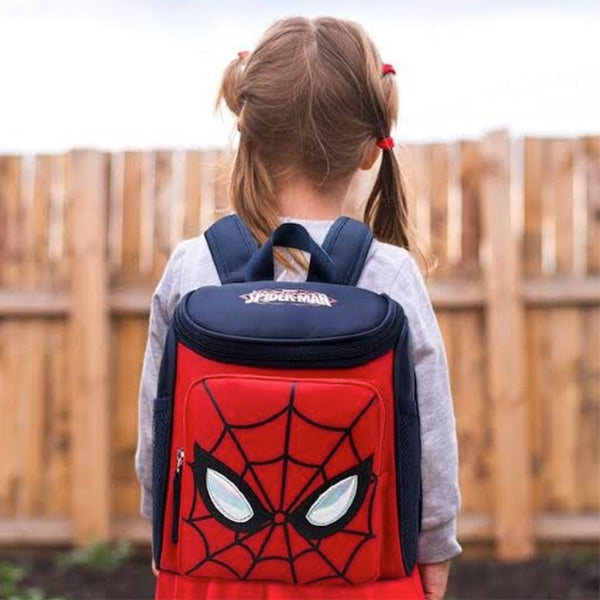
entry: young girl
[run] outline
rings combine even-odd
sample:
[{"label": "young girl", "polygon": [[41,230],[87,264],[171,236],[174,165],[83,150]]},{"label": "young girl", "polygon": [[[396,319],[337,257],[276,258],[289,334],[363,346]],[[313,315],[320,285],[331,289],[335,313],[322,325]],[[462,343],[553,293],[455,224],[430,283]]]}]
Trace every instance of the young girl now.
[{"label": "young girl", "polygon": [[[443,598],[451,559],[461,551],[456,538],[456,519],[460,501],[457,479],[457,445],[446,358],[441,336],[419,268],[411,253],[414,246],[404,190],[390,132],[397,115],[397,93],[393,67],[382,62],[374,44],[358,24],[333,18],[308,19],[298,17],[281,20],[270,27],[252,53],[242,52],[226,68],[219,96],[238,118],[239,142],[230,183],[231,202],[260,245],[282,221],[296,221],[305,227],[317,243],[322,243],[330,224],[339,216],[350,182],[359,169],[367,170],[380,160],[376,182],[366,202],[364,219],[376,235],[357,286],[389,295],[403,307],[409,321],[417,383],[422,449],[422,529],[418,543],[418,566],[413,577],[387,583],[386,597],[422,597],[421,582],[427,599]],[[151,519],[152,405],[166,330],[178,300],[189,291],[201,286],[220,284],[204,235],[181,242],[175,249],[153,296],[148,341],[143,367],[139,406],[139,439],[136,457],[136,469],[142,489],[142,515]],[[178,588],[185,597],[241,597],[243,585],[222,580],[173,582],[174,575],[160,572],[157,595],[174,596]],[[267,583],[261,587],[263,597],[323,597],[345,593],[356,598],[357,590],[335,590],[320,586],[289,587]],[[276,264],[276,280],[302,280],[306,274],[296,263]]]}]

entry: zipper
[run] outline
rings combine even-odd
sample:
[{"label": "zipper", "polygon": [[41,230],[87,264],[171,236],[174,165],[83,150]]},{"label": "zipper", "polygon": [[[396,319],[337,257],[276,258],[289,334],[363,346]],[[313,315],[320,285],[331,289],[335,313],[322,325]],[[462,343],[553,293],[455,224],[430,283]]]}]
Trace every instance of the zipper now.
[{"label": "zipper", "polygon": [[175,472],[173,480],[173,511],[171,536],[172,542],[176,544],[178,541],[180,504],[181,498],[181,482],[182,470],[185,457],[184,449],[181,447],[177,449],[176,459],[177,459]]},{"label": "zipper", "polygon": [[[392,348],[403,331],[406,320],[404,313],[396,303],[390,300],[388,313],[379,325],[365,332],[310,340],[292,339],[254,338],[224,334],[207,329],[192,321],[186,313],[184,301],[179,304],[175,312],[173,321],[178,338],[187,346],[206,357],[229,363],[286,366],[291,363],[295,365],[322,367],[332,366],[338,360],[349,366],[366,362]],[[323,366],[323,361],[331,363]]]}]

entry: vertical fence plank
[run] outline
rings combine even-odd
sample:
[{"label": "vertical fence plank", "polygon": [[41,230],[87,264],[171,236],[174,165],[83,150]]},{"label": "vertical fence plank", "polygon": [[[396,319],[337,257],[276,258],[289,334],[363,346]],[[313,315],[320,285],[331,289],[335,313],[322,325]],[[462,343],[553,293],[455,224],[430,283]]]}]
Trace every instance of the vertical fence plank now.
[{"label": "vertical fence plank", "polygon": [[549,333],[545,321],[545,308],[532,308],[527,311],[526,336],[527,372],[526,390],[529,401],[530,415],[529,431],[530,435],[530,447],[532,471],[532,507],[534,511],[542,511],[544,506],[547,465],[546,461],[547,433],[545,420],[547,401],[547,392],[549,385],[547,374],[548,366],[545,358],[549,352]]},{"label": "vertical fence plank", "polygon": [[520,280],[521,270],[519,250],[511,208],[510,187],[510,144],[506,132],[496,132],[485,137],[483,144],[485,171],[483,181],[483,197],[487,251],[486,279],[487,295],[487,341],[489,385],[494,435],[495,499],[495,534],[499,558],[515,559],[531,556],[532,550],[531,510],[527,425],[527,409],[524,392],[524,359],[523,318],[520,294]]},{"label": "vertical fence plank", "polygon": [[[600,503],[600,446],[597,441],[600,437],[600,305],[582,309],[581,336],[583,345],[580,378],[582,398],[581,403],[581,427],[578,438],[576,463],[578,467],[577,484],[582,510],[597,511]],[[596,276],[600,274],[600,136],[583,139],[586,206],[586,270],[589,275]]]},{"label": "vertical fence plank", "polygon": [[523,271],[525,276],[540,276],[542,271],[542,198],[543,172],[543,143],[540,139],[526,138],[524,142],[524,157],[525,161],[524,180],[524,192],[525,196],[524,211]]},{"label": "vertical fence plank", "polygon": [[587,212],[587,273],[596,275],[600,275],[600,136],[596,137],[590,137],[585,140],[586,168]]},{"label": "vertical fence plank", "polygon": [[0,162],[0,285],[7,286],[13,285],[19,277],[20,268],[19,258],[23,241],[21,233],[22,229],[20,225],[21,211],[20,203],[21,189],[21,177],[22,161],[20,157],[14,156],[2,156]]},{"label": "vertical fence plank", "polygon": [[[545,407],[549,423],[549,436],[552,442],[547,449],[548,461],[549,505],[555,510],[573,510],[577,504],[576,467],[575,463],[581,398],[578,377],[581,362],[580,311],[579,307],[558,307],[548,310],[547,323],[551,331],[551,350],[549,358],[553,384],[553,393],[547,398],[548,402]],[[545,174],[545,192],[549,197],[550,206],[554,215],[554,230],[547,233],[554,236],[554,258],[555,274],[559,277],[570,277],[574,272],[574,229],[573,160],[574,144],[572,140],[550,140],[548,144],[548,169]]]},{"label": "vertical fence plank", "polygon": [[[47,324],[43,318],[20,323],[21,329],[19,342],[23,352],[24,363],[19,366],[21,373],[19,390],[20,398],[19,403],[21,442],[21,469],[23,476],[21,507],[24,514],[32,515],[41,513],[44,500],[44,452],[47,431],[45,427],[47,406],[44,395],[47,386],[46,375],[46,333]],[[22,288],[32,291],[42,290],[47,279],[47,253],[50,165],[49,157],[28,157],[28,168],[24,170],[22,181],[23,236],[25,240],[21,277]]]},{"label": "vertical fence plank", "polygon": [[220,151],[213,154],[213,171],[214,201],[215,206],[214,213],[214,218],[217,219],[222,217],[232,210],[228,193],[228,179],[231,168],[231,156],[226,152]]},{"label": "vertical fence plank", "polygon": [[115,516],[137,516],[139,511],[139,486],[133,469],[137,437],[137,401],[139,386],[139,379],[147,335],[147,321],[136,317],[126,316],[113,319],[113,352],[112,368],[114,391],[112,402],[112,453],[113,457],[112,470],[112,497]]},{"label": "vertical fence plank", "polygon": [[[19,341],[19,324],[15,322],[0,320],[0,379],[2,386],[0,393],[0,457],[0,514],[9,516],[15,513],[19,482],[19,463],[18,454],[19,442],[18,429],[15,417],[18,411],[19,401],[18,397],[19,383],[16,374],[20,362]],[[20,217],[21,173],[21,158],[14,156],[0,157],[0,288],[7,289],[13,288],[18,283],[22,242]]]},{"label": "vertical fence plank", "polygon": [[430,204],[432,192],[431,187],[431,147],[427,145],[419,145],[413,147],[414,167],[413,177],[415,194],[413,221],[415,225],[419,242],[429,249],[431,241],[430,220],[431,213]]},{"label": "vertical fence plank", "polygon": [[199,159],[199,163],[197,167],[201,172],[202,189],[201,194],[201,204],[200,219],[202,231],[207,229],[214,220],[216,212],[216,197],[214,183],[214,170],[213,166],[214,158],[214,153],[206,151],[200,154]]},{"label": "vertical fence plank", "polygon": [[453,344],[449,347],[454,358],[451,367],[452,389],[455,406],[457,430],[460,447],[460,460],[461,490],[469,490],[463,501],[463,512],[489,514],[491,508],[490,467],[490,411],[486,392],[485,371],[485,348],[483,332],[483,316],[480,310],[452,311],[454,321],[451,333]]},{"label": "vertical fence plank", "polygon": [[121,244],[120,277],[126,281],[136,281],[140,270],[141,239],[142,183],[142,153],[129,151],[124,154],[122,223],[121,230]]},{"label": "vertical fence plank", "polygon": [[549,323],[552,334],[552,344],[549,358],[553,385],[545,408],[549,422],[549,438],[551,442],[546,448],[548,459],[549,506],[554,510],[573,511],[578,503],[578,493],[576,475],[577,470],[576,457],[579,443],[581,390],[579,379],[581,360],[581,347],[580,310],[573,308],[553,308]]},{"label": "vertical fence plank", "polygon": [[48,386],[45,398],[47,405],[47,443],[44,468],[44,476],[47,483],[44,500],[46,513],[55,516],[65,516],[69,514],[71,504],[69,494],[71,487],[71,472],[70,467],[72,455],[71,438],[69,427],[70,420],[69,389],[68,381],[69,375],[69,362],[66,351],[66,340],[65,323],[61,320],[57,320],[48,324],[46,344],[46,351],[48,355]]},{"label": "vertical fence plank", "polygon": [[[546,482],[548,470],[546,458],[547,438],[546,418],[548,400],[547,395],[548,384],[547,373],[547,362],[541,358],[548,354],[550,340],[546,321],[545,308],[532,308],[527,311],[526,327],[527,359],[527,382],[526,389],[530,404],[530,447],[532,466],[532,505],[534,510],[543,510],[546,493]],[[526,138],[524,142],[524,227],[522,251],[524,276],[534,279],[540,279],[542,272],[542,224],[543,216],[542,197],[544,148],[542,139]]]},{"label": "vertical fence plank", "polygon": [[460,268],[463,274],[468,276],[477,274],[480,267],[479,249],[481,234],[480,177],[481,173],[480,142],[463,142],[460,146],[460,172],[461,194],[461,261]]},{"label": "vertical fence plank", "polygon": [[431,170],[430,175],[431,179],[430,228],[430,249],[437,263],[436,275],[441,276],[448,271],[448,220],[449,215],[448,206],[449,164],[449,149],[447,144],[432,144],[431,149]]},{"label": "vertical fence plank", "polygon": [[600,307],[590,307],[584,309],[580,333],[582,341],[582,361],[579,382],[581,389],[581,414],[579,427],[577,433],[576,455],[573,467],[575,471],[576,484],[581,511],[598,511],[600,502],[600,445],[598,441],[600,437]]},{"label": "vertical fence plank", "polygon": [[154,248],[153,271],[153,280],[157,281],[160,278],[170,254],[171,246],[171,226],[173,203],[173,154],[165,151],[155,153],[155,167],[154,194],[154,236],[150,242]]},{"label": "vertical fence plank", "polygon": [[572,140],[551,140],[550,145],[549,165],[551,170],[551,180],[546,173],[546,180],[552,182],[550,188],[546,190],[551,193],[553,210],[555,217],[554,227],[555,247],[555,272],[561,275],[569,275],[573,272],[574,260],[574,228],[575,220],[574,216],[573,177],[573,162],[574,144]]},{"label": "vertical fence plank", "polygon": [[108,359],[109,335],[106,252],[107,202],[106,160],[104,155],[91,151],[76,151],[70,154],[71,170],[71,192],[73,203],[71,309],[72,354],[71,361],[73,388],[72,406],[73,464],[72,471],[74,535],[76,542],[81,544],[96,540],[107,540],[110,529],[110,492],[109,369]]},{"label": "vertical fence plank", "polygon": [[183,237],[186,238],[194,237],[200,234],[203,229],[202,222],[202,207],[203,200],[202,196],[203,182],[203,171],[201,167],[202,155],[199,151],[188,151],[185,155],[185,173],[184,194]]},{"label": "vertical fence plank", "polygon": [[71,223],[71,203],[67,192],[68,182],[68,167],[69,158],[67,154],[53,156],[52,167],[52,193],[50,223],[51,233],[49,253],[52,261],[51,285],[53,290],[65,291],[69,286],[70,276],[69,253],[67,248]]}]

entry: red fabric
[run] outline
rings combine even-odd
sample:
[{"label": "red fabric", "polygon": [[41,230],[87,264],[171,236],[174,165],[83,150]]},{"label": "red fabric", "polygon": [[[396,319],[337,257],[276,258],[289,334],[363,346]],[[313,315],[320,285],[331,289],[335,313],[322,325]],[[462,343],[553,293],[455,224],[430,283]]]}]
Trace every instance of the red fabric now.
[{"label": "red fabric", "polygon": [[239,582],[220,580],[201,580],[161,571],[158,576],[155,600],[213,600],[234,599],[239,600],[264,599],[307,600],[311,599],[382,600],[421,600],[425,598],[418,567],[415,568],[410,576],[393,580],[379,580],[365,585],[335,585],[323,586],[315,584],[304,586],[266,582]]},{"label": "red fabric", "polygon": [[[161,574],[158,590],[165,598],[220,597],[289,597],[292,589],[294,597],[325,597],[319,590],[328,589],[326,597],[420,597],[415,591],[419,580],[415,574],[406,579],[402,565],[397,510],[393,416],[392,351],[365,365],[337,370],[301,369],[284,371],[219,363],[198,355],[180,344],[177,351],[177,373],[174,405],[172,442],[161,559]],[[210,385],[215,397],[224,399],[230,417],[236,414],[236,404],[257,393],[260,387],[261,403],[244,403],[244,418],[260,419],[262,410],[273,412],[282,407],[289,395],[290,381],[297,381],[297,397],[304,414],[318,417],[319,423],[335,418],[335,402],[324,403],[319,385],[332,385],[326,393],[364,407],[367,396],[365,390],[376,388],[379,398],[367,418],[356,424],[357,447],[361,456],[374,455],[373,470],[381,487],[376,493],[373,485],[367,492],[367,502],[373,497],[374,539],[367,542],[357,552],[349,573],[353,581],[368,581],[377,577],[382,579],[362,585],[329,585],[313,584],[291,588],[289,584],[251,581],[227,581],[224,577],[232,577],[231,573],[214,565],[193,577],[174,574],[202,561],[203,544],[186,522],[185,528],[180,525],[178,544],[171,541],[173,505],[173,476],[176,464],[175,448],[186,447],[186,463],[193,460],[193,442],[186,439],[187,420],[202,424],[201,431],[195,426],[193,434],[204,438],[204,444],[209,446],[223,426],[215,420],[215,411],[198,380],[211,377]],[[271,459],[281,445],[281,425],[273,421],[260,435],[260,444],[249,435],[244,444]],[[274,470],[265,469],[260,478],[265,484],[264,493],[250,477],[245,479],[262,503],[267,503],[265,495],[276,497],[281,490],[281,465],[270,465]],[[181,519],[193,513],[194,479],[189,472],[182,479]],[[295,452],[322,458],[327,443],[307,433],[307,443],[296,448]],[[290,569],[266,562],[256,574],[262,578],[289,581]],[[326,543],[327,558],[341,562],[355,546],[346,543]],[[230,445],[221,448],[219,457],[239,475],[242,471],[237,450]],[[356,463],[347,448],[339,448],[336,471]],[[226,392],[228,375],[238,377],[242,393],[236,398]],[[242,570],[247,557],[237,549],[227,558]],[[314,555],[300,570],[307,574],[320,567],[322,561],[314,562]],[[270,543],[278,554],[286,541],[274,533]],[[201,516],[205,506],[197,497],[194,516]],[[214,521],[210,535],[220,540],[219,524]],[[304,540],[290,527],[292,545]],[[357,388],[348,388],[348,380],[357,380]],[[364,508],[355,515],[357,523],[366,512]],[[322,383],[325,378],[338,379],[338,383]],[[298,577],[300,581],[310,579],[307,575]],[[375,448],[378,438],[382,448]],[[331,538],[344,534],[338,531]],[[399,595],[403,589],[409,595]]]},{"label": "red fabric", "polygon": [[385,137],[387,138],[382,138],[378,140],[377,141],[377,146],[385,150],[391,150],[394,146],[394,141],[392,137]]},{"label": "red fabric", "polygon": [[[381,507],[384,479],[380,476],[383,421],[383,402],[372,385],[360,381],[307,379],[291,383],[287,378],[239,375],[209,377],[193,382],[186,395],[184,445],[187,461],[193,460],[196,444],[238,475],[254,492],[260,510],[264,509],[275,516],[268,526],[255,533],[237,533],[215,519],[197,491],[191,468],[184,470],[178,546],[179,570],[200,577],[217,577],[231,579],[277,580],[304,583],[323,578],[339,580],[344,575],[351,583],[373,581],[379,574],[380,535],[372,535],[381,531]],[[285,518],[312,494],[327,486],[327,481],[357,467],[370,457],[373,461],[373,479],[367,481],[366,493],[358,511],[347,526],[323,539],[319,545],[304,538]],[[294,559],[292,568],[288,561],[290,554]],[[317,465],[322,471],[303,465]],[[193,518],[193,525],[185,521]]]},{"label": "red fabric", "polygon": [[382,75],[392,74],[396,75],[396,72],[394,68],[391,64],[385,63],[382,66]]}]

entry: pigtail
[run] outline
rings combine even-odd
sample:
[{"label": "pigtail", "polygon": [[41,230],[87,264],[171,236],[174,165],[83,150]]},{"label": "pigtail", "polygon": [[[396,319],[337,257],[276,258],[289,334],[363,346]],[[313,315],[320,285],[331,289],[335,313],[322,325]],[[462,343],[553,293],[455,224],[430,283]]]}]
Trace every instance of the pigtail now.
[{"label": "pigtail", "polygon": [[243,78],[243,67],[249,56],[248,52],[239,52],[237,58],[231,61],[227,66],[224,72],[217,96],[215,106],[217,110],[224,101],[230,111],[239,117],[243,104],[243,100],[241,90],[241,86]]},{"label": "pigtail", "polygon": [[262,162],[259,152],[254,150],[248,136],[242,133],[233,168],[229,190],[231,202],[235,211],[244,221],[259,244],[263,243],[271,234],[278,222],[275,206],[275,197],[272,180],[266,167]]},{"label": "pigtail", "polygon": [[406,184],[395,153],[392,149],[383,150],[379,170],[371,192],[365,206],[363,218],[364,222],[370,226],[375,236],[381,241],[402,247],[417,255],[426,272],[429,272],[430,264],[429,256],[419,243],[413,223],[409,216]]},{"label": "pigtail", "polygon": [[[229,197],[234,210],[245,222],[258,243],[264,242],[269,236],[277,222],[275,208],[273,185],[267,169],[261,160],[260,153],[253,149],[251,139],[246,127],[237,126],[241,134],[239,146],[236,153],[229,183]],[[246,64],[250,56],[249,52],[239,52],[237,57],[228,64],[224,72],[216,101],[217,109],[223,101],[231,112],[240,117],[244,107],[243,81]]]},{"label": "pigtail", "polygon": [[[276,207],[273,177],[263,160],[262,153],[256,147],[256,140],[251,131],[252,122],[243,123],[244,99],[244,77],[246,64],[250,55],[248,52],[240,52],[235,60],[231,61],[225,70],[217,97],[216,106],[220,106],[222,102],[238,117],[238,129],[240,133],[240,140],[231,171],[228,190],[230,203],[235,212],[243,219],[250,232],[259,245],[267,240],[279,223]],[[275,256],[285,267],[295,270],[298,266],[306,268],[308,262],[296,251],[285,252],[281,249],[275,249]]]},{"label": "pigtail", "polygon": [[395,154],[392,150],[383,150],[380,166],[373,188],[366,203],[364,213],[364,220],[372,229],[376,237],[382,241],[403,247],[411,251],[409,235],[407,234],[408,212],[405,188]]}]

